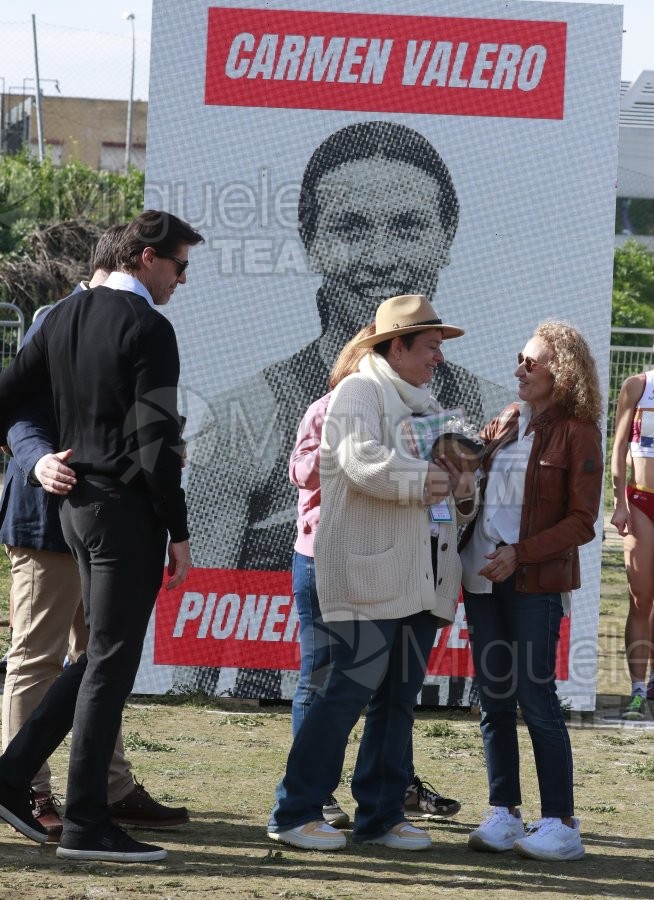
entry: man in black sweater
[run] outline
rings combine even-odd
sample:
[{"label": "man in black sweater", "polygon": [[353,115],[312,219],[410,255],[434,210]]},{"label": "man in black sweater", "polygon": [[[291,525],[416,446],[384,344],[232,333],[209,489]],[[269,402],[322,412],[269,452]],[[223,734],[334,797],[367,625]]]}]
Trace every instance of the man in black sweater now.
[{"label": "man in black sweater", "polygon": [[[2,743],[4,748],[19,730],[62,670],[66,653],[73,662],[87,649],[88,629],[85,625],[79,568],[63,536],[59,516],[59,497],[29,482],[27,475],[43,455],[57,450],[53,424],[52,396],[49,383],[33,401],[21,407],[7,434],[12,454],[5,476],[0,511],[0,541],[5,545],[11,563],[13,614],[13,638],[2,698]],[[119,734],[109,771],[108,796],[113,822],[151,828],[174,827],[189,821],[188,812],[184,807],[171,807],[158,803],[135,778]],[[50,768],[46,762],[32,781],[32,805],[34,818],[47,829],[49,841],[58,843],[63,825],[52,789]],[[102,285],[116,268],[116,252],[126,225],[113,225],[103,233],[95,249],[91,281],[79,284],[73,293]],[[47,319],[49,308],[31,325],[23,343],[28,343]]]},{"label": "man in black sweater", "polygon": [[90,630],[87,653],[59,677],[0,758],[0,817],[34,840],[44,842],[48,836],[31,815],[28,792],[32,777],[73,726],[66,805],[58,857],[79,860],[148,861],[166,858],[166,850],[135,841],[111,822],[107,798],[107,773],[126,698],[133,686],[148,622],[162,579],[168,533],[168,589],[181,585],[191,564],[181,470],[180,421],[176,406],[179,360],[173,327],[155,308],[168,302],[178,283],[185,283],[189,248],[202,240],[200,234],[171,214],[148,210],[127,226],[118,250],[119,269],[102,286],[64,300],[50,314],[40,330],[0,377],[0,433],[10,413],[50,382],[60,445],[69,449],[40,458],[32,473],[45,489],[62,497],[60,514],[64,535],[80,567],[86,621]]}]

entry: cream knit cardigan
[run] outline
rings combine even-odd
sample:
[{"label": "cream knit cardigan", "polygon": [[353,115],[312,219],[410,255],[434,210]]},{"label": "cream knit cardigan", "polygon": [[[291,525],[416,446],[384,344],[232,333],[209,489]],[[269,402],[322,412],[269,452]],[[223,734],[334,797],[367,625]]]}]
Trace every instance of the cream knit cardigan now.
[{"label": "cream knit cardigan", "polygon": [[[371,353],[375,371],[371,370],[366,356],[359,372],[345,378],[333,392],[323,427],[320,454],[321,506],[314,547],[318,597],[325,622],[360,618],[381,619],[405,618],[426,609],[447,622],[453,621],[461,580],[461,565],[457,549],[457,525],[474,518],[474,513],[461,517],[450,494],[447,501],[453,521],[439,524],[437,586],[433,578],[430,525],[422,498],[428,463],[412,456],[403,444],[401,422],[416,411],[404,403],[390,378],[384,379],[384,370],[393,371],[383,358]],[[422,412],[440,411],[441,406],[428,394]]]}]

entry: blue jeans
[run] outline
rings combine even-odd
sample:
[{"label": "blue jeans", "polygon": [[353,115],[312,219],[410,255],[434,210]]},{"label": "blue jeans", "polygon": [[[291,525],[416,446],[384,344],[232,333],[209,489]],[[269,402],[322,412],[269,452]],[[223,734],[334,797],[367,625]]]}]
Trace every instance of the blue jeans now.
[{"label": "blue jeans", "polygon": [[517,592],[514,575],[502,583],[494,584],[492,594],[474,594],[463,591],[474,666],[479,689],[482,714],[481,725],[489,784],[489,805],[507,807],[521,804],[517,726],[517,705],[519,705],[532,742],[541,799],[541,816],[546,817],[564,817],[573,815],[573,764],[569,737],[556,692],[555,675],[556,649],[563,610],[559,593],[530,594]]},{"label": "blue jeans", "polygon": [[353,832],[355,842],[378,837],[404,819],[403,804],[407,781],[407,752],[411,736],[415,698],[422,685],[426,667],[437,629],[437,619],[426,611],[402,619],[330,623],[331,661],[324,687],[316,692],[290,750],[285,774],[276,791],[277,800],[269,822],[269,830],[279,832],[321,819],[324,798],[333,794],[339,782],[349,735],[365,706],[369,705],[352,781],[352,793],[357,803]]},{"label": "blue jeans", "polygon": [[292,735],[296,735],[316,694],[324,685],[330,661],[330,629],[323,623],[320,611],[316,587],[315,564],[313,557],[294,552],[292,564],[292,587],[299,623],[300,661],[300,671],[297,685],[292,704]]},{"label": "blue jeans", "polygon": [[[292,587],[299,623],[300,661],[300,672],[292,704],[292,733],[295,737],[317,692],[323,688],[329,670],[330,656],[330,635],[329,626],[322,622],[316,586],[315,562],[313,557],[304,555],[294,551],[292,563]],[[407,784],[411,783],[414,777],[412,737],[411,735],[406,754]]]}]

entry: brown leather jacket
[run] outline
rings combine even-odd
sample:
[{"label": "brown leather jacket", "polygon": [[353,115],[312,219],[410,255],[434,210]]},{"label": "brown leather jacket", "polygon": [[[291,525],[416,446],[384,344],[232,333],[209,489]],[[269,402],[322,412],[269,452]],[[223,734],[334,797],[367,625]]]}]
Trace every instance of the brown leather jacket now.
[{"label": "brown leather jacket", "polygon": [[[516,589],[521,592],[536,593],[568,591],[580,587],[578,546],[591,541],[595,535],[594,525],[598,515],[603,477],[603,462],[600,431],[597,425],[568,417],[559,407],[551,407],[531,422],[535,435],[527,467],[519,542],[514,545],[517,552]],[[482,467],[487,472],[498,449],[515,440],[517,436],[520,405],[516,403],[506,408],[502,414],[483,428],[481,434],[487,445]],[[462,543],[470,536],[465,533]]]}]

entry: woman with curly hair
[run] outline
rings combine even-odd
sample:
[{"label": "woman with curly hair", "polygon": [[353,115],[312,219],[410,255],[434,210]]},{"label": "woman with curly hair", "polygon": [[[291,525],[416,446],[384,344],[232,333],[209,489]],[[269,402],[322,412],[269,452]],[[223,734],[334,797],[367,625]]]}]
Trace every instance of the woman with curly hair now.
[{"label": "woman with curly hair", "polygon": [[[601,436],[598,421],[602,410],[596,366],[585,339],[571,325],[549,321],[539,325],[519,355],[516,373],[520,403],[513,404],[481,431],[485,442],[483,499],[477,519],[464,538],[462,554],[464,598],[482,712],[481,726],[489,783],[490,807],[479,827],[469,835],[468,844],[472,849],[498,852],[513,849],[522,856],[548,860],[580,859],[585,853],[573,807],[573,766],[570,742],[556,692],[555,660],[561,619],[569,610],[570,592],[580,586],[579,546],[594,539],[603,475]],[[541,818],[525,829],[519,808],[521,802],[517,724],[518,704],[530,734],[541,796]]]}]

